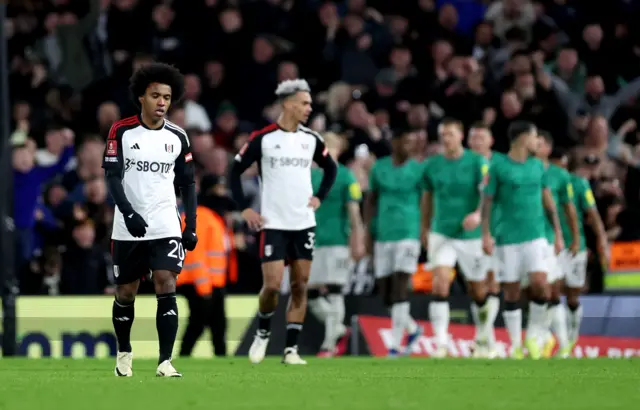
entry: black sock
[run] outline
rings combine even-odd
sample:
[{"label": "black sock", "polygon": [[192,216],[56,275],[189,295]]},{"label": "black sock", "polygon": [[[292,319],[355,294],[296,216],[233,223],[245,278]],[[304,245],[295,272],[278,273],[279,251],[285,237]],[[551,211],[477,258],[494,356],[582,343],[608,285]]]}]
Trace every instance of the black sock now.
[{"label": "black sock", "polygon": [[157,294],[157,305],[156,324],[159,342],[159,364],[166,360],[171,360],[173,348],[176,338],[178,326],[178,311],[175,292],[171,293],[161,294]]},{"label": "black sock", "polygon": [[286,343],[285,347],[288,348],[296,346],[297,344],[298,337],[302,329],[303,324],[298,322],[291,322],[287,324]]},{"label": "black sock", "polygon": [[127,304],[121,303],[116,300],[114,300],[112,311],[112,321],[117,340],[118,350],[120,352],[131,352],[132,350],[130,342],[130,334],[135,315],[134,302]]},{"label": "black sock", "polygon": [[271,318],[274,312],[258,312],[258,329],[257,333],[259,337],[265,338],[269,337],[270,333]]}]

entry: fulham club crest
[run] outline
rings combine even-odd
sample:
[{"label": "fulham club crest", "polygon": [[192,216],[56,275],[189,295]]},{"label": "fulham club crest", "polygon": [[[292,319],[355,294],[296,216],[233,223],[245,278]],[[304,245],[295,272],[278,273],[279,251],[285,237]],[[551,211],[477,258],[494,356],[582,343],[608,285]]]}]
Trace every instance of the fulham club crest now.
[{"label": "fulham club crest", "polygon": [[165,151],[169,153],[173,153],[174,151],[174,146],[171,144],[165,144]]}]

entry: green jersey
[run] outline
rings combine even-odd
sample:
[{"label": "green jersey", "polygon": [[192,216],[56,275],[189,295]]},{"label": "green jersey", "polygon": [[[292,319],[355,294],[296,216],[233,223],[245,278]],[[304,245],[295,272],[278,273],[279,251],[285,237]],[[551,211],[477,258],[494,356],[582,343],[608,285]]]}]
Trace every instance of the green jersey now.
[{"label": "green jersey", "polygon": [[419,239],[420,235],[421,218],[420,205],[421,197],[424,190],[423,183],[424,165],[411,159],[400,165],[394,165],[390,157],[384,157],[375,162],[370,173],[370,187],[371,193],[377,195],[377,210],[371,228],[374,240],[382,242],[397,241],[408,239]]},{"label": "green jersey", "polygon": [[462,224],[465,217],[478,209],[481,195],[482,185],[488,175],[489,167],[487,160],[479,154],[465,149],[460,157],[455,159],[450,159],[441,154],[436,155],[428,159],[425,166],[425,176],[424,183],[426,191],[432,194],[433,213],[431,223],[431,231],[450,238],[461,239],[478,239],[481,235],[480,227],[470,231],[464,231]]},{"label": "green jersey", "polygon": [[531,157],[523,162],[518,162],[505,155],[496,158],[492,163],[489,173],[489,180],[484,191],[500,209],[500,220],[495,235],[496,245],[505,245],[523,243],[545,237],[545,214],[542,197],[543,189],[547,188],[546,175],[543,163],[539,160]]},{"label": "green jersey", "polygon": [[[335,181],[330,191],[317,210],[316,215],[315,242],[317,247],[324,246],[344,246],[348,245],[351,228],[347,208],[347,204],[352,201],[356,202],[361,200],[361,189],[352,172],[345,166],[339,164]],[[314,193],[318,190],[323,176],[323,171],[318,168],[313,168],[311,174]]]},{"label": "green jersey", "polygon": [[[564,169],[552,164],[549,164],[546,171],[546,178],[549,189],[553,197],[559,215],[564,215],[564,206],[572,201],[572,191],[570,174]],[[548,217],[544,219],[546,220],[545,227],[547,241],[552,244],[555,242],[555,232],[552,221]],[[569,245],[565,238],[565,243]]]},{"label": "green jersey", "polygon": [[[571,185],[572,189],[572,200],[575,206],[580,234],[580,250],[582,251],[586,249],[586,242],[583,224],[585,213],[590,209],[595,207],[596,205],[593,193],[587,180],[576,175],[570,174]],[[573,242],[573,235],[569,224],[565,214],[561,213],[559,214],[564,240],[568,247]]]},{"label": "green jersey", "polygon": [[[500,222],[500,211],[498,205],[494,202],[492,205],[490,223],[490,231],[495,238],[498,230],[498,226]],[[500,158],[504,159],[504,154],[497,152],[492,152],[491,159],[490,157],[489,164],[491,168],[494,163],[500,159]]]}]

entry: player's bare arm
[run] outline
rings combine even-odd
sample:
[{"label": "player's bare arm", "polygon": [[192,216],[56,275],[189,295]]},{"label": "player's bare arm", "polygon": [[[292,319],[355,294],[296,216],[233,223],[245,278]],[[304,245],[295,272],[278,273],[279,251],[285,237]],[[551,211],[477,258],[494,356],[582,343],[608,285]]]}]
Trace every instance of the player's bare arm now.
[{"label": "player's bare arm", "polygon": [[551,192],[548,188],[545,188],[542,195],[543,203],[547,216],[552,223],[555,235],[555,243],[554,245],[556,254],[560,252],[564,247],[564,239],[563,239],[561,227],[556,205]]},{"label": "player's bare arm", "polygon": [[563,209],[569,223],[572,234],[572,242],[570,245],[570,249],[571,253],[575,256],[579,252],[580,248],[580,236],[579,223],[575,206],[572,202],[568,202],[563,205]]},{"label": "player's bare arm", "polygon": [[347,204],[347,212],[351,228],[350,244],[351,252],[351,256],[354,261],[360,260],[366,254],[365,239],[365,232],[360,212],[360,207],[358,203],[352,201]]},{"label": "player's bare arm", "polygon": [[371,191],[367,196],[364,202],[364,209],[363,209],[365,228],[365,242],[366,250],[368,255],[373,255],[373,240],[371,231],[372,227],[372,223],[374,219],[377,210],[377,206],[378,198],[376,192]]},{"label": "player's bare arm", "polygon": [[335,162],[329,154],[321,139],[319,139],[317,143],[316,149],[313,160],[319,167],[323,169],[323,176],[318,189],[314,196],[311,197],[309,201],[309,206],[315,210],[320,206],[321,202],[325,199],[334,183],[337,175],[337,166]]},{"label": "player's bare arm", "polygon": [[431,192],[426,191],[422,194],[421,201],[421,238],[424,248],[428,248],[428,239],[433,212],[433,197]]},{"label": "player's bare arm", "polygon": [[587,211],[587,221],[592,228],[596,236],[596,240],[597,248],[600,258],[603,259],[603,264],[608,263],[609,257],[609,250],[607,236],[605,228],[602,220],[598,211],[596,207],[590,207]]},{"label": "player's bare arm", "polygon": [[485,194],[481,199],[481,219],[482,241],[483,250],[487,255],[491,255],[493,252],[494,242],[490,232],[492,207],[493,201],[493,197]]},{"label": "player's bare arm", "polygon": [[241,215],[246,222],[249,228],[257,231],[263,228],[265,221],[263,217],[254,210],[248,206],[243,190],[241,178],[243,173],[255,162],[258,160],[261,154],[260,140],[257,134],[253,133],[250,137],[248,142],[244,145],[236,156],[231,168],[230,177],[230,187],[233,199],[243,211]]}]

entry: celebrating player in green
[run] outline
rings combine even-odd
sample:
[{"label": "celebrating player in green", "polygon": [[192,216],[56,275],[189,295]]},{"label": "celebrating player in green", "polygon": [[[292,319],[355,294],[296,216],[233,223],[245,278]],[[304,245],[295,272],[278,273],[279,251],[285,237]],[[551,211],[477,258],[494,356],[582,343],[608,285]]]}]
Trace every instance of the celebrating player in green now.
[{"label": "celebrating player in green", "polygon": [[[536,156],[545,164],[547,175],[547,183],[557,205],[562,207],[565,212],[558,212],[561,219],[565,220],[569,226],[572,234],[569,236],[563,235],[565,242],[569,246],[569,250],[554,248],[555,237],[553,224],[547,219],[546,225],[547,251],[546,259],[548,264],[547,280],[550,285],[548,306],[547,325],[545,333],[541,337],[541,341],[544,345],[542,355],[546,358],[551,357],[556,341],[549,330],[552,330],[556,337],[560,346],[557,357],[565,358],[569,357],[571,351],[567,331],[566,315],[563,306],[559,304],[564,282],[564,272],[561,267],[560,260],[561,254],[567,254],[576,255],[579,249],[579,230],[575,207],[573,203],[573,193],[570,175],[565,169],[549,163],[550,159],[558,158],[559,151],[553,149],[553,140],[550,134],[545,131],[539,131],[539,144]],[[568,242],[566,238],[574,238],[573,242]],[[526,282],[522,284],[523,288],[527,286]]]},{"label": "celebrating player in green", "polygon": [[[582,308],[580,304],[579,296],[585,284],[587,267],[587,254],[585,234],[582,222],[585,216],[596,235],[597,250],[606,265],[608,257],[608,243],[605,228],[597,209],[593,193],[587,180],[579,175],[582,170],[574,168],[575,173],[570,174],[573,192],[573,200],[577,215],[579,234],[579,251],[574,255],[565,251],[560,258],[560,264],[565,273],[566,292],[569,319],[568,324],[568,332],[571,350],[577,341],[582,319]],[[562,227],[563,233],[567,241],[573,241],[574,235],[566,219],[560,214],[560,220]],[[563,168],[567,166],[566,156],[552,161],[558,166]]]},{"label": "celebrating player in green", "polygon": [[[365,252],[364,241],[364,231],[360,211],[361,190],[359,185],[351,171],[339,163],[335,182],[325,199],[316,212],[315,251],[310,274],[308,296],[310,309],[325,325],[325,337],[319,353],[319,357],[330,357],[344,353],[345,343],[338,343],[340,341],[346,342],[347,330],[344,324],[345,309],[342,288],[348,281],[353,262],[363,257]],[[330,154],[336,162],[343,149],[344,143],[340,136],[328,132],[324,137],[325,144]],[[315,192],[321,184],[323,170],[315,167],[312,171],[312,183]],[[336,349],[337,343],[341,349]]]},{"label": "celebrating player in green", "polygon": [[509,125],[508,134],[511,143],[508,155],[496,159],[490,169],[490,175],[482,205],[482,242],[484,251],[489,255],[493,254],[494,240],[491,233],[491,222],[492,204],[499,206],[501,219],[495,234],[497,260],[500,262],[498,277],[503,286],[505,303],[504,320],[511,340],[512,348],[511,356],[518,359],[523,357],[521,334],[522,330],[522,314],[519,306],[520,294],[520,280],[528,275],[532,296],[529,306],[529,317],[526,341],[526,346],[532,358],[539,358],[541,353],[537,340],[540,334],[544,332],[546,321],[546,302],[545,293],[547,286],[546,262],[544,258],[546,252],[545,209],[555,228],[557,248],[564,248],[560,224],[552,194],[547,186],[545,169],[541,161],[533,157],[537,150],[538,140],[536,127],[531,122],[515,121]]},{"label": "celebrating player in green", "polygon": [[[475,342],[473,353],[474,357],[481,358],[495,358],[497,355],[494,325],[496,319],[499,312],[500,304],[500,287],[495,277],[495,273],[497,270],[497,264],[492,256],[487,256],[488,261],[485,265],[488,271],[486,277],[485,283],[487,296],[487,302],[486,317],[480,314],[480,310],[475,302],[471,304],[471,311],[474,322],[477,327]],[[481,155],[488,160],[490,166],[498,158],[505,155],[491,150],[494,141],[490,127],[481,122],[475,124],[470,128],[468,138],[468,146],[475,152]],[[494,203],[491,220],[492,222],[491,233],[495,236],[497,224],[499,223],[499,212],[498,208]]]},{"label": "celebrating player in green", "polygon": [[[445,357],[448,353],[448,331],[450,316],[450,309],[448,299],[451,282],[450,273],[457,263],[468,281],[474,305],[483,317],[487,316],[487,296],[485,284],[487,269],[481,243],[480,216],[481,193],[488,173],[489,167],[485,158],[475,152],[465,149],[462,144],[464,134],[462,122],[451,119],[444,119],[440,124],[438,130],[440,140],[444,148],[444,153],[429,158],[425,166],[425,190],[423,230],[423,239],[429,260],[433,266],[433,300],[429,306],[429,315],[433,328],[437,346],[433,357]],[[481,335],[480,323],[476,323],[476,333]]]},{"label": "celebrating player in green", "polygon": [[420,203],[423,192],[423,165],[410,158],[416,143],[416,135],[410,132],[396,133],[392,140],[392,155],[376,160],[370,174],[370,191],[365,201],[364,215],[368,234],[367,244],[375,243],[373,254],[375,276],[378,282],[378,287],[386,306],[390,307],[392,323],[392,346],[388,354],[392,357],[400,354],[404,330],[408,332],[406,352],[410,353],[412,345],[423,331],[410,316],[409,291],[409,280],[416,271],[420,252],[420,232],[421,220]]}]

